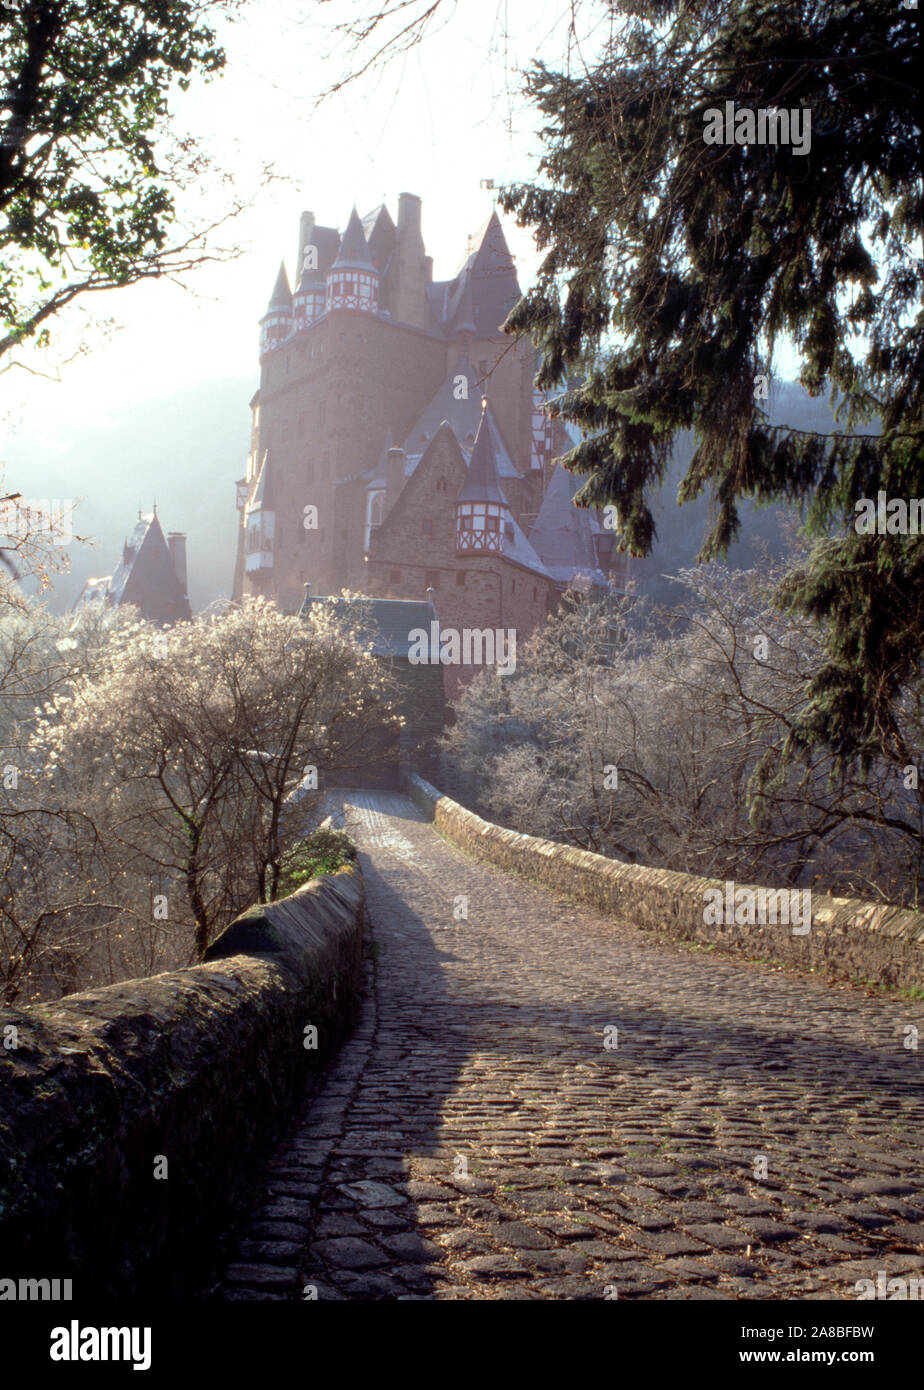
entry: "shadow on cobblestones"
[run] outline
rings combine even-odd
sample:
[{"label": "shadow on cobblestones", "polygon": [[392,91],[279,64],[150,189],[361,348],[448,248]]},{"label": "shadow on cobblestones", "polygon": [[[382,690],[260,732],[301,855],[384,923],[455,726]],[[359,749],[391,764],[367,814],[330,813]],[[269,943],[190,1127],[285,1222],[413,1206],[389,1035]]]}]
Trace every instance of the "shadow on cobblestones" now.
[{"label": "shadow on cobblestones", "polygon": [[594,1298],[617,1297],[836,1297],[886,1261],[906,1273],[924,1265],[924,1197],[919,1189],[919,1136],[924,1123],[924,1076],[920,1054],[903,1047],[906,1024],[924,1025],[920,1002],[873,999],[805,977],[683,950],[472,861],[440,840],[409,801],[383,792],[352,794],[372,928],[368,999],[358,1031],[336,1059],[271,1172],[218,1297],[237,1299]]}]

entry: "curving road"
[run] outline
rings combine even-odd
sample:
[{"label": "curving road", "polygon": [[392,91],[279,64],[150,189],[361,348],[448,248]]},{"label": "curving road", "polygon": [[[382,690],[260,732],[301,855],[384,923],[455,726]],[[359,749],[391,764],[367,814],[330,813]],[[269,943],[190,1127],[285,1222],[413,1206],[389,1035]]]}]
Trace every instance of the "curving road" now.
[{"label": "curving road", "polygon": [[861,1279],[924,1279],[924,1196],[920,1146],[924,1125],[924,1007],[920,1001],[868,997],[856,989],[662,942],[471,860],[439,837],[409,799],[386,792],[345,793],[345,822],[362,847],[373,942],[369,991],[360,1028],[332,1065],[285,1149],[275,1159],[232,1263],[212,1296],[227,1299],[856,1298]]}]

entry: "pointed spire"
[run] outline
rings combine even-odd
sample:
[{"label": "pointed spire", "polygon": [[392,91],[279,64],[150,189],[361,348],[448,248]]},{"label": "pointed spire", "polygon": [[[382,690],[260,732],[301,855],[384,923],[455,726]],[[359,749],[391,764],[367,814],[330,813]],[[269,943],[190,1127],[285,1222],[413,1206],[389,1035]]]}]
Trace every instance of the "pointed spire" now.
[{"label": "pointed spire", "polygon": [[375,267],[371,259],[363,228],[355,204],[341,241],[339,252],[334,264],[334,268],[355,268],[375,271]]},{"label": "pointed spire", "polygon": [[361,220],[370,257],[380,273],[384,272],[394,251],[396,242],[396,227],[384,203]]},{"label": "pointed spire", "polygon": [[284,259],[281,263],[271,298],[269,302],[269,309],[279,308],[284,309],[291,309],[292,297],[284,261]]},{"label": "pointed spire", "polygon": [[482,414],[471,455],[467,479],[457,497],[457,502],[492,502],[507,507],[508,503],[500,487],[497,465],[497,449],[491,425],[487,413],[487,401],[483,400]]}]

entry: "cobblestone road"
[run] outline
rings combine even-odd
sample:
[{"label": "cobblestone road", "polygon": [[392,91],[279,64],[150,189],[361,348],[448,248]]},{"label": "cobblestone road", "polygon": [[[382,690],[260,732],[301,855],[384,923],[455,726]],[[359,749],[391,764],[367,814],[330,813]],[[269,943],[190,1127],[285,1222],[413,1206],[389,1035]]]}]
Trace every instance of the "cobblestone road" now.
[{"label": "cobblestone road", "polygon": [[[215,1295],[224,1299],[322,1299],[855,1298],[859,1279],[924,1279],[924,1186],[920,1174],[924,1113],[924,1009],[920,1001],[868,998],[857,990],[668,944],[473,862],[440,839],[408,799],[385,793],[354,793],[346,802],[347,825],[362,846],[374,945],[369,991],[360,1028],[335,1061],[290,1141],[273,1162],[261,1200]],[[905,1046],[909,1024],[921,1031],[920,1051]]]}]

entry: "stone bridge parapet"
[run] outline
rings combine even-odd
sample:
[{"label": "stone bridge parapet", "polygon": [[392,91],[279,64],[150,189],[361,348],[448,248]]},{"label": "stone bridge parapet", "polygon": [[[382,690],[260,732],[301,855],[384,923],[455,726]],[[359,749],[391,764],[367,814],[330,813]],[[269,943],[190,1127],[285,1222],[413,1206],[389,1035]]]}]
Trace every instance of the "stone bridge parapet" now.
[{"label": "stone bridge parapet", "polygon": [[[728,901],[728,884],[683,872],[630,864],[573,847],[523,834],[489,823],[440,792],[415,773],[406,778],[406,792],[431,821],[438,832],[468,854],[579,901],[583,901],[636,926],[677,939],[710,945],[755,959],[775,961],[836,978],[867,981],[884,986],[918,989],[924,987],[924,913],[860,899],[811,894],[809,922],[735,922],[728,912],[706,913],[707,904]],[[732,884],[733,894],[758,896],[777,891],[744,884]]]},{"label": "stone bridge parapet", "polygon": [[318,1062],[330,1054],[356,1021],[363,977],[363,880],[357,864],[308,883],[289,898],[242,914],[213,942],[202,965],[118,984],[23,1009],[0,1008],[0,1263],[0,1279],[72,1277],[74,1298],[136,1294],[177,1298],[196,1286],[232,1207],[262,1170]]}]

